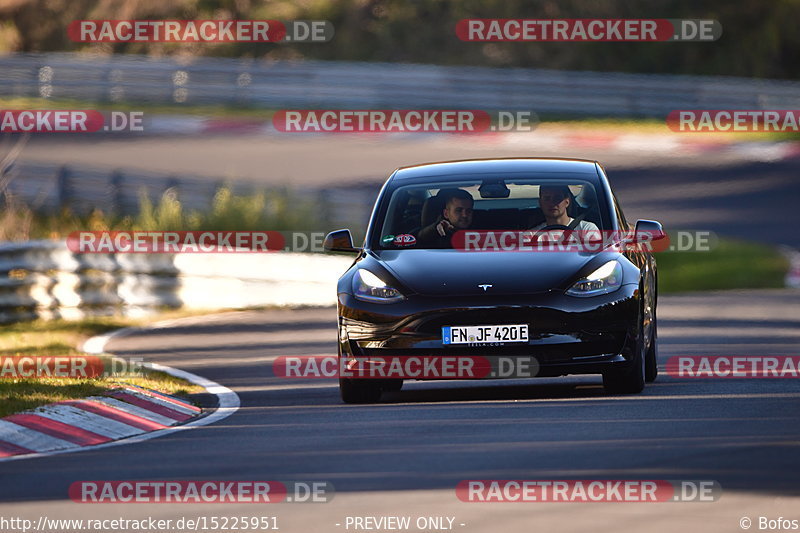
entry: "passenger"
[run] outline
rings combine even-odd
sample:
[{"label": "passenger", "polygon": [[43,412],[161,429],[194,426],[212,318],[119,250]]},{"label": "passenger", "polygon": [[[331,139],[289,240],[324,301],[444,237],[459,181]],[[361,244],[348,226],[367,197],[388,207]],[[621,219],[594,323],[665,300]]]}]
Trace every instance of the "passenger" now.
[{"label": "passenger", "polygon": [[418,241],[423,248],[452,248],[451,240],[454,233],[459,230],[469,229],[472,224],[474,201],[470,193],[462,189],[455,189],[447,194],[445,198],[445,206],[441,214],[435,222],[421,229],[418,236]]}]

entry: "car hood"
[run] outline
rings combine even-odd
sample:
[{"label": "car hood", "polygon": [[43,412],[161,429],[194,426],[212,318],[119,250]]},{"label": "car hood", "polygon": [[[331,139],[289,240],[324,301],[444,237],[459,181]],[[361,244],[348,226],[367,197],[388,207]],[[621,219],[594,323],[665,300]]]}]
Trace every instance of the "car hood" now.
[{"label": "car hood", "polygon": [[[615,254],[606,253],[596,254],[569,252],[466,252],[455,250],[438,250],[385,250],[372,252],[374,256],[403,284],[412,291],[424,295],[518,294],[523,293],[536,293],[562,288],[587,269],[593,270],[589,264],[595,260],[597,266],[608,260],[613,259]],[[484,290],[480,285],[492,285]]]}]

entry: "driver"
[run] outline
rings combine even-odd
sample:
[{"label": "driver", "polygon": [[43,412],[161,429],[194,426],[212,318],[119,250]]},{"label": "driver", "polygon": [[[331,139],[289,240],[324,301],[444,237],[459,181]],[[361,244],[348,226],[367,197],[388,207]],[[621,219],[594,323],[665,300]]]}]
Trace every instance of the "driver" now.
[{"label": "driver", "polygon": [[538,231],[548,227],[557,226],[551,229],[572,229],[584,232],[595,231],[599,232],[599,228],[594,223],[583,220],[579,221],[574,228],[570,228],[570,224],[575,220],[568,215],[568,209],[572,202],[572,198],[569,189],[566,185],[544,185],[540,187],[539,200],[540,206],[545,217],[545,221],[529,230],[534,231]]}]

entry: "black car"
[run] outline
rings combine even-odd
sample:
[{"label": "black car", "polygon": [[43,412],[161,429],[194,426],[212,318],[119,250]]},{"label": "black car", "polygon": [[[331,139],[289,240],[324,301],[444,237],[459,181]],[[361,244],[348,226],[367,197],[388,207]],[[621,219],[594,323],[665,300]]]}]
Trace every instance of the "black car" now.
[{"label": "black car", "polygon": [[[600,165],[594,161],[567,159],[512,158],[443,162],[399,168],[389,177],[378,196],[362,248],[354,247],[350,230],[333,231],[325,239],[326,250],[356,252],[357,259],[338,281],[338,333],[341,398],[348,403],[378,402],[383,391],[400,390],[404,379],[547,377],[575,374],[602,374],[605,389],[611,393],[637,393],[657,377],[657,345],[656,322],[657,284],[656,262],[647,243],[665,237],[659,222],[641,220],[631,229]],[[469,373],[446,373],[436,361],[469,361]],[[571,241],[573,234],[582,234],[584,240]],[[365,366],[385,372],[364,372]],[[566,246],[581,241],[585,246]]]}]

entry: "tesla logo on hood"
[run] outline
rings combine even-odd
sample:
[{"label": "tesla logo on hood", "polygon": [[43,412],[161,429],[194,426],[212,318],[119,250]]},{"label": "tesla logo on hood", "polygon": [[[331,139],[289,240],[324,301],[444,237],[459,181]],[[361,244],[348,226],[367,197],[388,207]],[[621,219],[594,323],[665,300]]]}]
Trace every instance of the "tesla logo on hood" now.
[{"label": "tesla logo on hood", "polygon": [[478,287],[482,288],[484,291],[485,292],[490,288],[494,286],[491,284],[479,284]]}]

